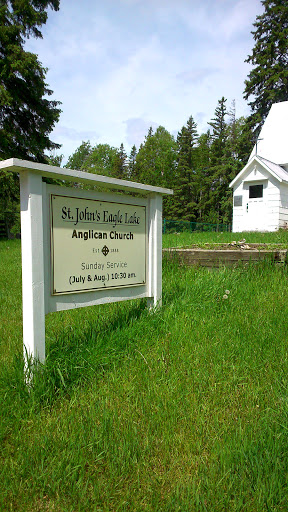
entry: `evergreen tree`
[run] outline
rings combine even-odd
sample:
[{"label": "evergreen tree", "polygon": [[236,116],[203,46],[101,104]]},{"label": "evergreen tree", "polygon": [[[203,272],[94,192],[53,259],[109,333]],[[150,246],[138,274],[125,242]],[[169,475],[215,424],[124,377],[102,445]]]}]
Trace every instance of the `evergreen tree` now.
[{"label": "evergreen tree", "polygon": [[229,184],[241,170],[247,162],[252,149],[252,133],[250,128],[250,124],[247,118],[242,117],[237,120],[233,115],[227,125],[227,136],[224,157],[225,172],[223,174],[222,188],[220,202],[221,222],[228,223],[232,221],[233,201],[233,196]]},{"label": "evergreen tree", "polygon": [[211,191],[209,199],[209,209],[208,222],[216,223],[223,222],[221,206],[221,200],[226,189],[229,177],[225,153],[227,138],[227,132],[226,115],[227,117],[226,99],[222,97],[215,110],[214,117],[208,124],[212,127],[211,138],[212,140],[210,156],[210,187]]},{"label": "evergreen tree", "polygon": [[236,133],[236,142],[237,140],[236,146],[237,158],[240,163],[242,168],[247,163],[253,148],[253,133],[251,128],[251,124],[249,118],[245,117],[241,117],[236,120],[236,128],[235,126]]},{"label": "evergreen tree", "polygon": [[17,225],[16,231],[19,232],[20,230],[20,211],[19,202],[20,204],[19,195],[19,180],[17,174],[13,172],[0,171],[0,220],[6,222],[9,228],[11,228]]},{"label": "evergreen tree", "polygon": [[197,130],[197,126],[192,116],[190,116],[185,127],[183,126],[177,137],[178,152],[177,161],[177,182],[175,183],[174,192],[175,195],[173,213],[175,217],[184,220],[193,221],[197,219],[197,205],[199,198],[199,191],[196,168],[197,168],[197,156],[198,158],[197,145],[198,135]]},{"label": "evergreen tree", "polygon": [[211,174],[210,170],[211,160],[211,145],[212,143],[210,129],[205,133],[200,135],[198,140],[197,163],[197,168],[199,191],[199,197],[197,219],[200,222],[208,222],[210,217],[212,191],[211,188]]},{"label": "evergreen tree", "polygon": [[232,195],[229,184],[246,163],[252,148],[250,127],[245,118],[236,119],[235,102],[228,114],[226,104],[226,99],[222,97],[218,102],[214,115],[210,123],[211,129],[198,137],[197,125],[191,115],[184,127],[179,131],[176,143],[173,137],[164,127],[160,126],[155,132],[150,128],[145,138],[144,143],[140,145],[139,152],[133,145],[128,160],[122,143],[119,150],[106,144],[99,144],[92,148],[89,142],[83,142],[68,160],[66,166],[68,167],[115,177],[122,178],[162,187],[174,189],[174,196],[164,197],[163,206],[163,217],[169,219],[177,219],[207,223],[227,223],[232,221]]},{"label": "evergreen tree", "polygon": [[127,160],[127,155],[125,151],[123,143],[121,143],[120,148],[117,152],[113,165],[113,172],[112,170],[113,177],[120,179],[127,179],[128,175]]},{"label": "evergreen tree", "polygon": [[133,145],[129,156],[128,171],[128,177],[133,181],[138,181],[138,179],[136,169],[136,165],[137,149],[135,145]]},{"label": "evergreen tree", "polygon": [[[210,189],[208,196],[206,195],[205,217],[208,222],[219,223],[229,223],[232,219],[232,195],[229,185],[246,163],[252,148],[252,134],[248,120],[244,118],[236,119],[235,102],[232,104],[232,108],[228,114],[224,97],[218,103],[213,120],[209,123],[213,129],[211,136],[212,140],[210,151],[210,164],[209,169]],[[226,115],[229,115],[229,119],[226,123]]]},{"label": "evergreen tree", "polygon": [[[1,0],[0,5],[0,159],[5,159],[13,157],[45,162],[45,150],[51,151],[61,146],[50,141],[49,135],[60,115],[59,102],[49,100],[46,96],[51,96],[52,92],[45,82],[46,71],[38,60],[36,55],[25,51],[24,47],[25,39],[30,36],[42,37],[40,29],[42,25],[46,23],[48,6],[55,10],[59,10],[59,0]],[[14,222],[16,213],[19,208],[19,184],[17,174],[4,171],[0,171],[1,186],[0,191],[0,217],[6,217],[9,225]]]},{"label": "evergreen tree", "polygon": [[288,100],[288,4],[287,0],[262,0],[262,4],[265,9],[264,13],[256,17],[256,22],[252,25],[256,28],[252,33],[254,38],[255,44],[251,54],[245,61],[253,65],[253,69],[251,70],[245,83],[244,97],[247,101],[252,96],[249,106],[251,107],[252,113],[250,120],[251,126],[255,132],[255,137],[257,136],[273,103],[275,103]]},{"label": "evergreen tree", "polygon": [[148,132],[146,137],[145,135],[145,140],[148,141],[146,140],[153,136],[153,130],[152,125],[150,128],[149,126]]},{"label": "evergreen tree", "polygon": [[211,156],[212,160],[212,164],[220,160],[218,159],[223,157],[225,146],[227,133],[226,128],[226,121],[225,119],[227,115],[226,99],[222,96],[221,100],[218,100],[218,104],[215,110],[214,117],[208,124],[212,127],[211,137],[212,139],[212,152]]},{"label": "evergreen tree", "polygon": [[58,120],[60,112],[59,102],[46,99],[52,94],[45,81],[46,71],[38,60],[36,55],[25,51],[24,47],[25,39],[31,35],[37,37],[42,37],[40,26],[46,23],[48,6],[58,11],[59,7],[59,0],[16,0],[12,1],[2,0],[0,8],[0,120],[0,159],[15,157],[44,162],[45,158],[44,154],[45,150],[51,150],[61,147],[49,140],[49,134]]}]

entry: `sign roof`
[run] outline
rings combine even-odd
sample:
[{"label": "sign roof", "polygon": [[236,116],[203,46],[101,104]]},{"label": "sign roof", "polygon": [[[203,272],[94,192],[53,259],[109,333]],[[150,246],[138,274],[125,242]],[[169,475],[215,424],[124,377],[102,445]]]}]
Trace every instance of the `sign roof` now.
[{"label": "sign roof", "polygon": [[75,182],[80,182],[107,188],[135,192],[147,195],[152,193],[173,195],[173,190],[149,185],[142,184],[126,180],[122,180],[101,175],[81,171],[73,170],[25,160],[14,158],[11,159],[0,161],[0,169],[5,169],[9,171],[19,172],[32,171],[36,173],[40,173],[43,177],[65,180]]}]

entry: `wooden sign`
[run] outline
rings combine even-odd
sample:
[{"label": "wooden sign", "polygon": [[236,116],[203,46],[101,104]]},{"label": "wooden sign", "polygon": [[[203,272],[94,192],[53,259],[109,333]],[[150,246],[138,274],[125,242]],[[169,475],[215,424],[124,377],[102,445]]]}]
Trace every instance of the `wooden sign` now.
[{"label": "wooden sign", "polygon": [[51,194],[51,245],[52,267],[52,291],[53,295],[127,286],[142,285],[146,283],[146,206],[71,197]]}]

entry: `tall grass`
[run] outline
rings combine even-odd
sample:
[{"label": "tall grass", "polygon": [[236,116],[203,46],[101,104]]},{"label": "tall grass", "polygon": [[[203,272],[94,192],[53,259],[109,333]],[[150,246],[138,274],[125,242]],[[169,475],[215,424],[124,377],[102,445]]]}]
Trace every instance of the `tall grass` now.
[{"label": "tall grass", "polygon": [[163,261],[163,309],[151,315],[141,300],[50,314],[46,319],[47,362],[39,367],[32,387],[28,390],[22,379],[20,248],[17,241],[0,243],[1,271],[1,300],[0,323],[1,343],[0,398],[1,412],[0,511],[155,511],[159,512],[190,511],[287,511],[287,451],[288,447],[287,426],[288,403],[287,382],[288,369],[287,330],[287,269],[267,262],[254,266],[210,272],[205,269],[179,267],[174,263]]}]

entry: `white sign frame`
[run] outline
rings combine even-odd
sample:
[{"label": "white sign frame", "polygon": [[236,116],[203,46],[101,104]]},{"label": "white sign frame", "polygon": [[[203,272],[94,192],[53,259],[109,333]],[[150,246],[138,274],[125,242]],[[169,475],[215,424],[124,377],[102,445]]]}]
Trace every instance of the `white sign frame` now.
[{"label": "white sign frame", "polygon": [[[0,168],[19,173],[20,183],[21,231],[22,266],[23,328],[24,359],[36,359],[41,362],[45,362],[45,315],[49,312],[139,298],[146,298],[148,307],[153,308],[161,306],[162,286],[162,194],[173,194],[172,190],[112,178],[18,159],[14,158],[0,162]],[[66,192],[71,195],[72,190],[76,196],[88,197],[91,192],[66,187],[54,187],[43,182],[43,177],[89,184],[95,186],[142,194],[142,198],[136,198],[129,195],[116,195],[109,192],[93,192],[94,196],[104,197],[108,200],[123,202],[124,198],[132,204],[146,204],[147,220],[147,256],[146,281],[145,285],[100,290],[89,292],[64,295],[51,295],[50,239],[50,220],[48,193],[60,188],[62,196]]]}]

